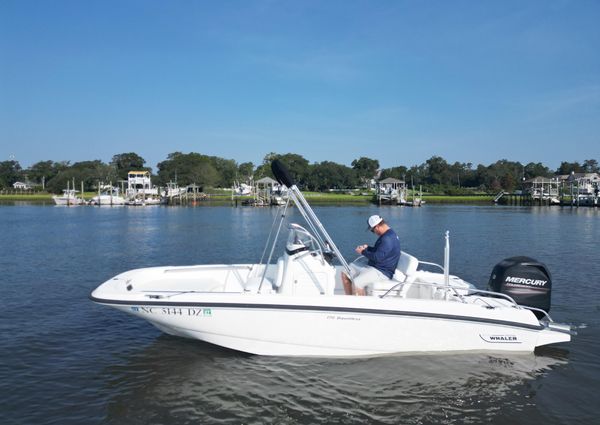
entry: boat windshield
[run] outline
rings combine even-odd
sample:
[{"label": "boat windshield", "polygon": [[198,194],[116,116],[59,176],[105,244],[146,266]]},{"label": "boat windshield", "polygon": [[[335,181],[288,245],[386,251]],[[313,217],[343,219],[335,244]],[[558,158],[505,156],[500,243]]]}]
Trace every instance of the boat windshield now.
[{"label": "boat windshield", "polygon": [[311,251],[315,251],[320,250],[320,246],[314,236],[311,234],[304,228],[298,224],[292,223],[289,227],[290,230],[287,242],[288,249],[296,249],[300,247],[306,247]]}]

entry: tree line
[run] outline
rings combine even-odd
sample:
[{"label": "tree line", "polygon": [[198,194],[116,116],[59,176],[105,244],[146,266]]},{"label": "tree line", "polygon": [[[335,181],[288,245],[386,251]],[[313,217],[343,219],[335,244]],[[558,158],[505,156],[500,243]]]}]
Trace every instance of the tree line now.
[{"label": "tree line", "polygon": [[[519,188],[523,180],[539,176],[549,178],[563,174],[600,172],[598,160],[588,159],[581,162],[562,162],[557,170],[553,170],[541,163],[523,164],[517,161],[500,160],[488,165],[456,162],[450,163],[440,156],[433,156],[421,164],[408,167],[403,165],[382,169],[377,159],[363,157],[353,160],[350,166],[328,161],[311,163],[301,155],[293,153],[279,154],[271,152],[265,156],[262,163],[256,165],[251,162],[238,163],[234,160],[195,153],[172,152],[164,161],[157,163],[157,172],[152,177],[154,185],[164,186],[170,182],[175,182],[181,186],[196,184],[206,188],[229,188],[235,184],[259,179],[266,176],[273,177],[270,167],[272,160],[279,159],[285,163],[300,189],[315,191],[342,190],[367,187],[375,175],[380,179],[391,177],[406,181],[408,185],[421,186],[428,192],[443,194],[493,193],[502,190],[511,191]],[[28,182],[53,193],[58,193],[74,180],[78,186],[83,182],[84,190],[89,191],[97,190],[99,182],[116,184],[126,179],[129,171],[152,170],[141,155],[131,152],[114,155],[109,163],[98,160],[71,163],[67,161],[40,161],[25,169],[21,167],[18,161],[12,160],[0,162],[0,189],[11,189],[16,181]]]}]

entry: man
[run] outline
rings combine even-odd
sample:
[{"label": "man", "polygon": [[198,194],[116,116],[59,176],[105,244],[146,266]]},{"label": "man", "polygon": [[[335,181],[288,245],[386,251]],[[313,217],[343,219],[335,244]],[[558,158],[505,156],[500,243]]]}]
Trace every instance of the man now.
[{"label": "man", "polygon": [[372,215],[368,220],[368,229],[379,237],[373,247],[366,245],[367,244],[357,246],[355,250],[358,254],[365,256],[369,260],[367,266],[361,269],[354,275],[352,279],[343,271],[341,275],[346,295],[366,295],[365,287],[373,282],[392,278],[396,269],[400,256],[401,251],[399,237],[379,215]]}]

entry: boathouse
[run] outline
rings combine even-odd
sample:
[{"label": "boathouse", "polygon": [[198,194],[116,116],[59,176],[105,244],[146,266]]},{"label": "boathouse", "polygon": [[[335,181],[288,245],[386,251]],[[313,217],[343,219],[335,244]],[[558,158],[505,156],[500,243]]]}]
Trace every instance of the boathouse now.
[{"label": "boathouse", "polygon": [[377,182],[376,194],[378,203],[400,204],[406,201],[406,185],[405,181],[390,177],[389,177]]},{"label": "boathouse", "polygon": [[552,203],[559,203],[560,193],[560,184],[558,178],[548,178],[539,176],[523,182],[523,189],[531,196],[532,200],[549,201]]}]

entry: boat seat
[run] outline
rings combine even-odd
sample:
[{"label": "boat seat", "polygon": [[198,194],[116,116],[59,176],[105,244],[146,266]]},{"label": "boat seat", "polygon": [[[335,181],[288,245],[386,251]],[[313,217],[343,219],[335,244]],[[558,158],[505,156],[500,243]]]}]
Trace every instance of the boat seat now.
[{"label": "boat seat", "polygon": [[394,290],[390,292],[391,295],[395,295],[399,296],[404,290],[405,285],[406,277],[403,273],[398,270],[397,269],[392,279],[388,279],[377,281],[367,287],[367,291],[374,295],[383,295],[388,291],[396,286]]},{"label": "boat seat", "polygon": [[[390,295],[394,295],[402,297],[405,296],[410,285],[408,284],[413,282],[416,277],[416,273],[418,268],[419,262],[417,258],[403,251],[402,250],[398,265],[393,278],[374,282],[371,286],[371,291],[373,295],[382,295],[398,284],[397,288],[390,292]],[[398,285],[400,282],[404,285]]]},{"label": "boat seat", "polygon": [[398,262],[397,271],[400,271],[406,277],[412,275],[416,272],[418,268],[419,262],[417,258],[403,251],[402,251]]}]

